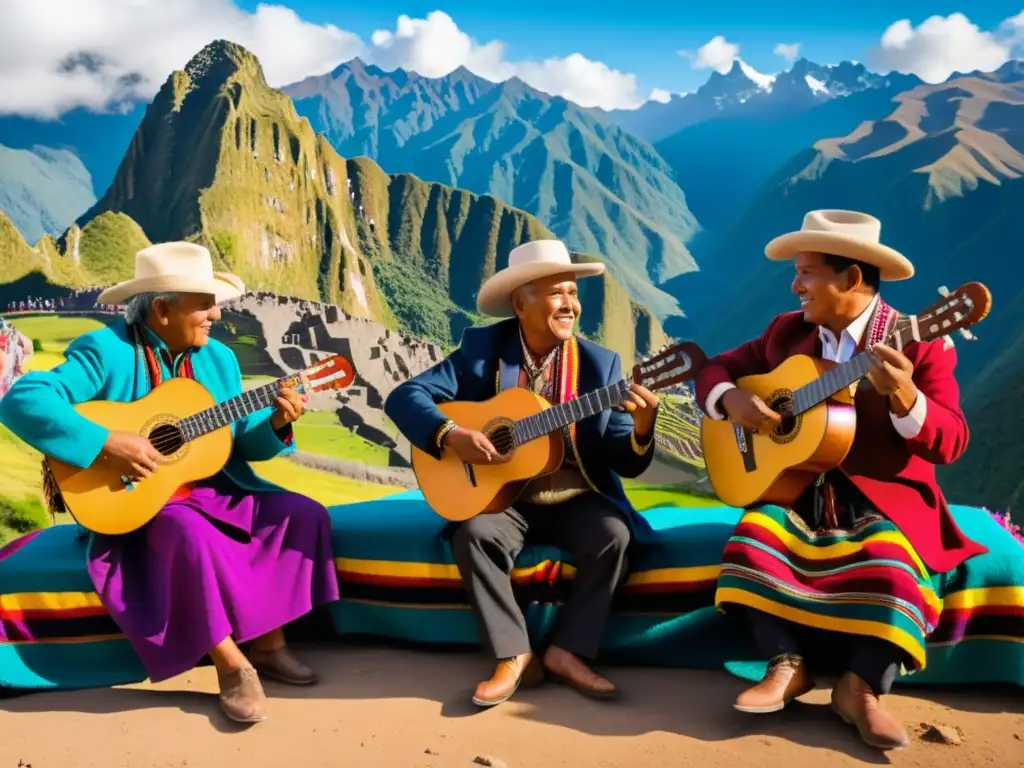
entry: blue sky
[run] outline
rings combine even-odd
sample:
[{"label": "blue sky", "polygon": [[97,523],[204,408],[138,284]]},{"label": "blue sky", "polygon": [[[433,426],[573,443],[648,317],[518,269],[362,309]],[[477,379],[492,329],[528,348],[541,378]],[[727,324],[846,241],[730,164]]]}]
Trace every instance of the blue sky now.
[{"label": "blue sky", "polygon": [[[789,65],[773,51],[778,44],[799,44],[801,54],[821,64],[858,59],[876,71],[913,72],[928,82],[940,82],[956,71],[991,70],[1024,53],[1024,0],[987,0],[970,11],[946,2],[868,0],[855,4],[729,0],[631,2],[620,0],[512,0],[500,3],[483,0],[344,0],[90,0],[86,3],[63,0],[31,0],[0,21],[0,103],[0,114],[22,114],[51,120],[76,107],[99,110],[127,101],[151,99],[165,80],[211,40],[225,38],[246,47],[259,58],[269,83],[277,88],[328,71],[357,54],[387,69],[401,67],[437,78],[461,66],[496,82],[517,76],[539,90],[589,106],[635,109],[651,97],[696,90],[714,70],[727,71],[737,57],[769,76]],[[85,54],[99,64],[89,68],[67,66]]]},{"label": "blue sky", "polygon": [[[566,3],[555,0],[518,0],[493,4],[471,0],[423,2],[419,0],[370,0],[366,2],[332,2],[328,0],[283,0],[306,20],[315,23],[333,23],[368,40],[375,29],[392,29],[400,13],[421,19],[435,9],[448,13],[463,31],[482,43],[498,39],[508,44],[507,58],[514,60],[563,57],[575,51],[618,70],[637,75],[640,90],[646,93],[657,87],[676,92],[693,90],[705,81],[711,72],[692,69],[689,61],[677,53],[680,49],[695,50],[718,34],[741,46],[740,56],[758,70],[770,73],[785,67],[785,62],[772,52],[777,43],[801,43],[800,53],[813,61],[828,63],[849,59],[865,61],[889,24],[905,18],[915,27],[931,16],[963,12],[982,30],[994,30],[1003,20],[1024,10],[1023,1],[986,0],[967,12],[965,3],[867,0],[856,4],[817,2],[764,3],[750,0],[625,3],[620,0],[594,0]],[[244,0],[238,5],[254,11],[257,1]]]}]

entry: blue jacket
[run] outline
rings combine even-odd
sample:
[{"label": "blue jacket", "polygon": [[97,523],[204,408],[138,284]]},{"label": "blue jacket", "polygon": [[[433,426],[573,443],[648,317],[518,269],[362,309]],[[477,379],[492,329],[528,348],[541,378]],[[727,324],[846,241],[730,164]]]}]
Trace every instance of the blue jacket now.
[{"label": "blue jacket", "polygon": [[[137,355],[124,319],[109,326],[83,335],[73,341],[65,350],[66,361],[49,371],[27,373],[18,380],[0,401],[0,422],[25,442],[46,455],[80,468],[89,467],[100,453],[109,434],[108,430],[78,414],[73,405],[94,400],[133,402],[149,392],[144,355]],[[281,490],[256,475],[247,462],[268,460],[295,451],[294,441],[284,442],[270,425],[271,409],[265,409],[233,423],[234,449],[223,471],[240,488],[252,492]],[[195,350],[191,358],[195,379],[208,390],[216,402],[222,402],[242,393],[241,372],[235,355],[226,345],[211,339],[208,344]]]},{"label": "blue jacket", "polygon": [[[436,457],[435,435],[446,419],[435,403],[456,400],[479,402],[491,398],[502,390],[518,385],[522,353],[517,319],[510,319],[487,326],[465,329],[460,347],[438,364],[395,388],[385,402],[385,413],[414,446]],[[573,448],[582,472],[589,485],[617,505],[625,514],[632,525],[643,524],[625,495],[620,477],[637,477],[647,469],[653,457],[654,448],[639,454],[632,445],[633,419],[627,412],[607,410],[577,423]],[[619,354],[582,339],[573,339],[578,346],[579,375],[576,392],[583,393],[617,382],[623,377]]]}]

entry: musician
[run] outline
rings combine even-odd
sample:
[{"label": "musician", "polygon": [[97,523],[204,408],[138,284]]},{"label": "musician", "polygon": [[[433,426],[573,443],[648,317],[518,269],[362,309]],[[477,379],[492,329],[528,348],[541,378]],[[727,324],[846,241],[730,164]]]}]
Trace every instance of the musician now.
[{"label": "musician", "polygon": [[[339,596],[328,513],[320,503],[264,482],[248,465],[294,451],[292,425],[303,413],[303,399],[291,388],[283,388],[274,408],[254,413],[233,423],[234,449],[224,470],[208,480],[180,490],[147,526],[126,536],[91,535],[88,550],[88,571],[101,602],[136,650],[151,680],[157,682],[190,670],[209,653],[218,673],[221,709],[235,722],[256,722],[266,718],[266,702],[259,675],[302,686],[315,682],[316,674],[289,651],[281,627]],[[66,362],[47,372],[32,372],[19,379],[0,403],[0,422],[45,455],[83,469],[100,462],[141,481],[160,471],[161,456],[149,441],[135,434],[108,430],[78,414],[72,406],[89,400],[135,401],[172,376],[186,376],[200,382],[219,403],[242,393],[239,364],[228,347],[210,338],[211,325],[222,317],[218,305],[245,292],[239,277],[213,271],[209,251],[200,245],[179,242],[153,245],[136,253],[135,278],[106,289],[98,298],[100,304],[125,305],[125,315],[106,328],[79,336],[66,349]],[[253,641],[246,655],[237,644]]]},{"label": "musician", "polygon": [[[546,672],[593,697],[615,697],[617,688],[587,665],[595,658],[616,587],[624,575],[626,552],[634,525],[640,520],[626,498],[619,477],[637,477],[650,465],[658,400],[649,390],[633,384],[622,410],[605,411],[564,430],[567,459],[556,473],[531,481],[510,509],[479,515],[455,526],[452,539],[455,558],[484,639],[498,660],[492,677],[478,684],[472,700],[480,707],[494,706],[510,698],[521,683],[536,684]],[[603,274],[603,263],[573,264],[565,246],[557,240],[527,242],[511,251],[507,268],[496,273],[480,289],[477,308],[482,315],[510,318],[488,326],[466,329],[460,347],[441,363],[397,387],[385,402],[385,411],[412,444],[435,457],[453,451],[462,461],[485,465],[499,454],[485,435],[447,420],[434,403],[445,401],[483,401],[509,387],[524,386],[555,404],[622,379],[619,355],[573,335],[581,310],[576,278]],[[542,659],[533,655],[524,618],[513,593],[509,572],[528,538],[549,541],[568,550],[577,569],[570,601],[562,607]]]},{"label": "musician", "polygon": [[855,724],[866,743],[884,750],[908,744],[906,731],[879,703],[901,670],[914,671],[925,666],[925,638],[934,629],[941,603],[928,582],[931,574],[949,571],[985,549],[958,530],[936,481],[935,466],[950,464],[965,451],[969,437],[954,373],[957,353],[948,338],[910,344],[900,352],[884,342],[898,315],[879,295],[880,282],[909,279],[915,271],[905,256],[880,243],[880,221],[861,212],[821,210],[807,213],[801,230],[775,238],[765,249],[768,259],[794,261],[793,289],[801,310],[778,315],[758,338],[710,360],[695,382],[698,401],[712,419],[728,418],[744,428],[770,433],[782,418],[757,397],[733,386],[739,377],[768,373],[795,353],[841,362],[866,349],[873,353],[869,374],[855,394],[857,428],[852,450],[839,467],[818,479],[789,511],[772,506],[747,511],[726,548],[715,601],[720,607],[746,611],[760,650],[771,660],[764,680],[739,696],[734,707],[748,713],[774,712],[813,688],[813,668],[838,664],[840,678],[832,693],[832,707],[843,720]]}]

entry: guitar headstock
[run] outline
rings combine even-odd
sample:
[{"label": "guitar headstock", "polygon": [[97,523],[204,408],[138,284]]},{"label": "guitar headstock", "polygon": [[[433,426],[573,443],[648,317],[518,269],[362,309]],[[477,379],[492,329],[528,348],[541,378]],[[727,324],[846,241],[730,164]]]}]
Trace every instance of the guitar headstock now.
[{"label": "guitar headstock", "polygon": [[632,381],[651,391],[662,389],[691,380],[698,375],[706,362],[707,357],[700,347],[692,342],[681,342],[660,350],[652,356],[634,366],[632,370]]},{"label": "guitar headstock", "polygon": [[929,341],[969,327],[978,323],[986,317],[991,308],[992,300],[991,293],[984,284],[970,281],[951,291],[940,291],[943,297],[915,316],[917,333],[915,338],[912,327],[902,330],[899,335],[900,346],[905,346],[914,340]]},{"label": "guitar headstock", "polygon": [[353,368],[349,360],[340,355],[335,355],[319,361],[303,370],[302,374],[309,383],[309,392],[342,389],[351,386],[355,378]]}]

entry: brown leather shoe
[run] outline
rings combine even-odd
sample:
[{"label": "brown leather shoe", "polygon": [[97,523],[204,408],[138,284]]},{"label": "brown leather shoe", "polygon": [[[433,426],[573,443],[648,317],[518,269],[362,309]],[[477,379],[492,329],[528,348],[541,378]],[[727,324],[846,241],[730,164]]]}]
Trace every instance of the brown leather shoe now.
[{"label": "brown leather shoe", "polygon": [[814,683],[801,657],[794,655],[781,655],[772,659],[762,681],[739,695],[734,704],[734,708],[743,712],[760,714],[780,711],[791,701],[813,690]]},{"label": "brown leather shoe", "polygon": [[833,690],[831,698],[831,707],[845,722],[856,726],[864,742],[873,747],[884,750],[905,748],[909,743],[909,738],[905,730],[893,716],[881,709],[880,702],[866,682],[855,674],[847,672],[839,681]]},{"label": "brown leather shoe", "polygon": [[588,696],[596,698],[607,699],[616,698],[619,692],[615,685],[605,678],[597,674],[580,659],[576,655],[555,646],[550,646],[544,656],[543,665],[555,681],[567,685]]},{"label": "brown leather shoe", "polygon": [[266,698],[256,670],[246,667],[223,675],[218,674],[220,688],[219,699],[221,707],[228,718],[237,723],[256,723],[266,719]]},{"label": "brown leather shoe", "polygon": [[521,687],[534,687],[543,681],[543,670],[531,652],[520,656],[499,660],[494,673],[491,678],[478,684],[472,699],[473,703],[480,707],[491,707],[506,701]]},{"label": "brown leather shoe", "polygon": [[317,682],[317,676],[311,668],[298,660],[286,646],[270,651],[249,650],[248,657],[250,661],[259,673],[268,678],[287,684],[305,686]]}]

